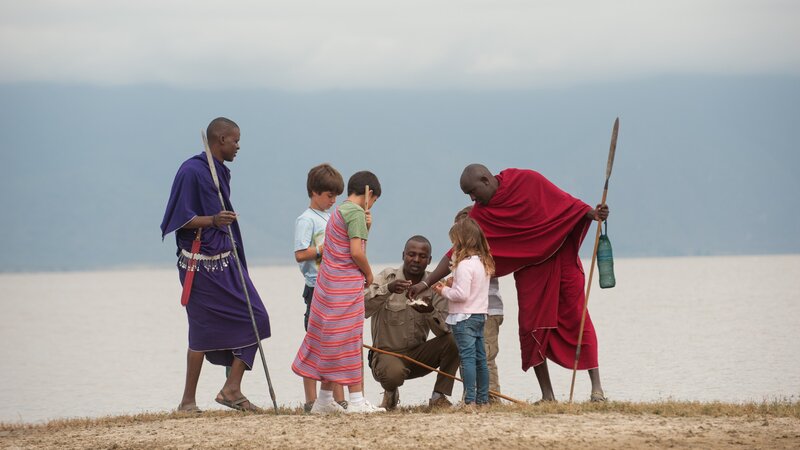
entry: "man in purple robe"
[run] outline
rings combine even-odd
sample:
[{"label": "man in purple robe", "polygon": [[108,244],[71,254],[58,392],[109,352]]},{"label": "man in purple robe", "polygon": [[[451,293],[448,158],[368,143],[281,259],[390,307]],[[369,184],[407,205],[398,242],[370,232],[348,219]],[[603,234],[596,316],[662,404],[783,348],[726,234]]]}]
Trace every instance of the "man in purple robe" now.
[{"label": "man in purple robe", "polygon": [[[189,346],[187,358],[187,370],[183,397],[178,407],[179,411],[199,412],[195,397],[204,357],[213,364],[229,366],[230,370],[225,383],[215,399],[219,403],[238,410],[257,410],[241,392],[240,387],[244,371],[252,368],[258,345],[228,232],[229,226],[234,238],[260,339],[270,337],[270,325],[266,310],[249,277],[240,231],[234,210],[230,202],[230,171],[223,163],[233,161],[239,149],[240,129],[232,120],[220,117],[212,121],[207,128],[208,143],[218,177],[225,208],[221,207],[218,191],[212,179],[206,154],[201,153],[190,158],[181,165],[175,177],[161,227],[163,237],[174,231],[176,236],[179,277],[182,285],[186,282],[188,273],[194,277],[186,309],[189,323]],[[191,248],[200,228],[200,252],[193,254]]]}]

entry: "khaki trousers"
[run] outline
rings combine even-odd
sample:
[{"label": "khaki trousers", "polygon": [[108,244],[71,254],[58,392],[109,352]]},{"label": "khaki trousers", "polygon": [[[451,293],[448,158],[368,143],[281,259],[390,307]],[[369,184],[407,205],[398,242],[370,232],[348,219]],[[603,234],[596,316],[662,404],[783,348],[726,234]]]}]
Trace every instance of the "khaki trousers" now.
[{"label": "khaki trousers", "polygon": [[484,341],[489,371],[489,389],[496,392],[501,392],[499,382],[498,370],[495,359],[499,351],[498,335],[499,335],[499,326],[503,323],[504,315],[488,315],[484,327]]},{"label": "khaki trousers", "polygon": [[[457,347],[452,332],[430,340],[406,352],[398,352],[415,360],[454,376],[460,364]],[[392,356],[374,352],[372,359],[371,366],[374,379],[379,382],[386,391],[393,391],[403,384],[406,379],[418,378],[431,373],[431,371],[403,359]],[[454,380],[438,373],[433,390],[448,396],[452,395]]]}]

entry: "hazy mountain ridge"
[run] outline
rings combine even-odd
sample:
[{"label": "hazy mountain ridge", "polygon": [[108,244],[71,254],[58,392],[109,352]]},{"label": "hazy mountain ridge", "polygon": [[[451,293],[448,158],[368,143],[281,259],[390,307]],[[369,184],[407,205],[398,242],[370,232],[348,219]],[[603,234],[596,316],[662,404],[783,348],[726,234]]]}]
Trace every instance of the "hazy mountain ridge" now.
[{"label": "hazy mountain ridge", "polygon": [[202,149],[199,132],[211,118],[225,114],[242,126],[242,149],[232,166],[232,199],[240,218],[250,262],[291,263],[293,219],[306,207],[305,174],[312,165],[325,161],[333,163],[346,177],[360,169],[371,169],[381,178],[384,194],[374,209],[375,223],[368,249],[373,262],[397,262],[406,237],[420,232],[433,239],[435,259],[444,251],[453,214],[469,201],[458,189],[458,177],[465,163],[482,162],[494,170],[525,166],[539,171],[563,188],[592,205],[600,199],[613,117],[621,116],[621,131],[608,199],[613,211],[608,228],[617,256],[695,255],[800,252],[796,229],[800,213],[800,182],[795,173],[800,164],[800,84],[797,78],[765,77],[669,77],[632,82],[595,85],[552,91],[348,91],[301,93],[238,90],[200,91],[176,90],[156,86],[100,87],[44,85],[0,85],[0,122],[7,173],[2,179],[4,219],[1,226],[9,247],[0,257],[0,271],[73,269],[171,263],[174,253],[173,236],[160,243],[158,228],[174,174],[180,162]]}]

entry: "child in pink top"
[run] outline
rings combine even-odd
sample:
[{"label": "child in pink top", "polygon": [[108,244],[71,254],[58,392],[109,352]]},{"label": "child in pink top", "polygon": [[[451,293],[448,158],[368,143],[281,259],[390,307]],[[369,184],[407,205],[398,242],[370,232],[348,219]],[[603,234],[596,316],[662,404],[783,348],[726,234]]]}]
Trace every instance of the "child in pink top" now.
[{"label": "child in pink top", "polygon": [[454,224],[449,233],[453,246],[452,254],[453,276],[447,283],[439,283],[433,286],[434,291],[446,298],[449,306],[449,315],[446,321],[452,328],[461,360],[461,371],[465,388],[465,404],[488,404],[489,376],[483,334],[485,319],[488,312],[488,293],[490,278],[494,271],[494,262],[491,256],[486,238],[476,222],[469,217]]}]

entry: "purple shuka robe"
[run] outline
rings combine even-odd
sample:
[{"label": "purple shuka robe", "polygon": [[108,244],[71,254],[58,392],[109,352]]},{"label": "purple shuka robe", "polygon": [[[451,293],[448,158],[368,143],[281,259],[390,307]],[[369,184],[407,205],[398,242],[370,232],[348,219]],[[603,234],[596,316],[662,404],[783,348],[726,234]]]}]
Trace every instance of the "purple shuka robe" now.
[{"label": "purple shuka robe", "polygon": [[[229,236],[225,228],[209,227],[202,230],[200,254],[209,256],[218,255],[230,251],[230,256],[211,263],[198,261],[188,305],[186,307],[189,326],[189,349],[205,353],[206,358],[213,364],[231,366],[234,356],[246,363],[248,369],[252,368],[257,348],[257,343]],[[214,215],[221,211],[218,193],[212,179],[205,153],[201,153],[185,161],[177,171],[161,226],[162,238],[174,230],[177,244],[179,278],[182,286],[186,277],[185,258],[181,258],[181,249],[191,252],[191,246],[196,230],[180,228],[195,217]],[[231,225],[260,338],[270,337],[270,324],[266,309],[249,276],[238,222],[234,221]],[[234,211],[230,201],[230,170],[222,163],[214,159],[226,210]]]}]

